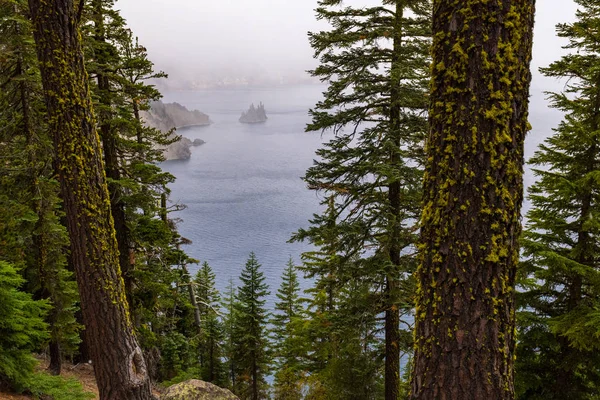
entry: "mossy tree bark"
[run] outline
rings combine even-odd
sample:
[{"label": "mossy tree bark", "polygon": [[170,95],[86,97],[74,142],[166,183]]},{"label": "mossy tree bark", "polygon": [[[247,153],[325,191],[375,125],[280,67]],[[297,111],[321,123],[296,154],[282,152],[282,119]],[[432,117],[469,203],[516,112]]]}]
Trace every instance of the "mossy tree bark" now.
[{"label": "mossy tree bark", "polygon": [[[133,302],[133,267],[130,256],[130,232],[128,227],[122,190],[120,185],[121,175],[121,165],[118,154],[118,133],[115,127],[113,112],[114,92],[111,88],[109,73],[111,59],[111,55],[116,53],[111,44],[107,43],[103,0],[94,0],[91,4],[92,8],[91,19],[94,25],[94,31],[93,38],[95,45],[97,91],[99,98],[99,109],[97,113],[99,124],[99,132],[102,144],[106,174],[110,181],[108,186],[111,202],[111,208],[119,251],[119,261],[125,285],[125,292],[132,314],[135,308]],[[112,61],[119,62],[116,58],[112,55]]]},{"label": "mossy tree bark", "polygon": [[514,399],[513,366],[515,335],[514,285],[518,255],[518,239],[521,231],[520,212],[523,194],[523,143],[529,126],[527,122],[533,21],[535,0],[435,0],[434,4],[432,90],[430,112],[431,131],[428,141],[421,238],[421,264],[418,271],[419,288],[417,296],[415,368],[412,385],[412,399]]},{"label": "mossy tree bark", "polygon": [[101,399],[153,399],[142,353],[135,337],[130,319],[119,263],[119,253],[111,213],[111,207],[100,149],[99,137],[95,129],[86,71],[84,65],[78,28],[79,16],[72,0],[29,0],[49,119],[49,124],[55,146],[56,162],[67,219],[67,227],[70,235],[73,260],[79,288],[81,304],[91,358],[93,362]]}]

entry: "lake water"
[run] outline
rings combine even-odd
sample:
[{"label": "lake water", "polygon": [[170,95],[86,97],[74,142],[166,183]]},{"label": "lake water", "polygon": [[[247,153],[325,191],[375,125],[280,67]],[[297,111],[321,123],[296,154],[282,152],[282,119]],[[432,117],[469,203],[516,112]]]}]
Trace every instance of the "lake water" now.
[{"label": "lake water", "polygon": [[[320,98],[324,87],[315,85],[265,88],[172,92],[165,95],[164,102],[178,102],[191,109],[198,109],[208,114],[214,123],[210,126],[189,128],[178,132],[192,140],[198,138],[205,140],[207,144],[193,149],[191,159],[184,161],[171,161],[163,164],[163,168],[176,176],[177,180],[172,186],[171,200],[188,205],[186,210],[170,215],[183,219],[179,226],[180,234],[194,242],[185,249],[193,257],[209,263],[217,274],[217,288],[223,291],[231,277],[236,281],[250,252],[254,251],[262,266],[272,293],[269,299],[271,305],[280,282],[280,275],[290,255],[297,263],[301,253],[309,249],[308,245],[300,243],[287,243],[292,233],[300,227],[307,227],[309,218],[319,210],[319,199],[315,193],[307,189],[300,177],[312,163],[315,152],[323,141],[319,133],[304,133],[304,127],[310,121],[307,112]],[[525,152],[529,158],[537,146],[560,120],[560,114],[547,108],[541,91],[533,89],[531,120],[534,130],[528,138]],[[261,101],[265,104],[269,118],[265,124],[249,125],[238,123],[239,116],[252,102],[256,104]],[[534,181],[529,171],[525,180],[528,185]],[[193,272],[197,266],[190,266]]]},{"label": "lake water", "polygon": [[[287,242],[294,231],[307,226],[312,214],[319,210],[319,199],[314,192],[307,190],[301,177],[312,162],[315,152],[323,141],[319,133],[304,133],[304,127],[309,121],[307,110],[321,98],[322,86],[309,86],[243,90],[192,91],[167,93],[163,101],[168,102],[176,101],[191,109],[197,109],[208,114],[213,122],[210,126],[186,128],[177,132],[193,140],[197,138],[205,140],[207,144],[193,149],[190,160],[164,162],[162,167],[176,176],[177,180],[172,186],[171,200],[188,206],[184,211],[170,214],[183,220],[179,225],[180,234],[194,242],[185,249],[192,257],[209,263],[217,275],[217,288],[223,291],[231,277],[236,281],[250,252],[254,251],[262,266],[272,293],[271,301],[280,283],[280,276],[290,256],[297,262],[301,253],[309,249],[307,244]],[[269,120],[261,124],[241,124],[237,120],[253,101],[256,105],[260,101],[264,102]]]}]

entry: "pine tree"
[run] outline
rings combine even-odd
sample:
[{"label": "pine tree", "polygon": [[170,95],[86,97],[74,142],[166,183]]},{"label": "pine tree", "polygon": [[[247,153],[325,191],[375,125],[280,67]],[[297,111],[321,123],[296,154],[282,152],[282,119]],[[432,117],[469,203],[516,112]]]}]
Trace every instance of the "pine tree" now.
[{"label": "pine tree", "polygon": [[290,257],[282,277],[282,283],[276,295],[278,300],[275,305],[276,314],[274,314],[271,320],[274,348],[274,354],[277,370],[274,383],[274,398],[282,400],[298,400],[302,398],[302,384],[303,378],[298,343],[302,339],[297,336],[297,331],[294,327],[302,320],[303,312],[299,297],[300,287],[295,265]]},{"label": "pine tree", "polygon": [[102,144],[103,154],[111,201],[111,207],[120,254],[120,265],[123,272],[127,297],[135,315],[138,311],[135,302],[136,275],[135,270],[135,250],[139,244],[134,242],[135,230],[141,210],[145,217],[157,213],[159,200],[162,195],[169,192],[167,184],[175,180],[173,176],[162,171],[156,163],[163,160],[160,147],[177,140],[167,138],[169,133],[164,134],[157,130],[144,127],[139,115],[140,110],[148,107],[149,102],[161,98],[160,93],[146,80],[167,77],[163,72],[154,72],[153,64],[148,60],[145,49],[137,41],[114,6],[114,0],[91,0],[83,15],[90,22],[84,25],[84,37],[86,52],[86,65],[91,77],[90,81]]},{"label": "pine tree", "polygon": [[220,306],[221,300],[219,292],[215,287],[215,275],[207,262],[204,262],[201,269],[198,272],[195,281],[197,288],[197,295],[199,303],[200,316],[202,323],[201,337],[199,345],[202,379],[222,387],[227,386],[227,377],[226,368],[222,361],[223,355],[223,343],[225,338],[225,334],[223,324],[220,318]]},{"label": "pine tree", "polygon": [[238,287],[234,313],[236,318],[234,347],[232,356],[235,362],[236,385],[234,389],[241,399],[259,400],[267,397],[266,392],[268,387],[266,379],[270,371],[271,357],[268,338],[267,325],[269,315],[265,307],[266,301],[265,297],[269,295],[268,286],[265,282],[264,274],[260,270],[261,266],[252,251],[247,261],[245,267],[240,276],[241,286]]},{"label": "pine tree", "polygon": [[344,399],[363,400],[384,398],[384,370],[381,360],[382,349],[380,316],[373,314],[371,308],[375,295],[372,291],[373,283],[367,279],[351,279],[343,283],[336,281],[334,287],[325,279],[319,279],[314,287],[308,290],[311,296],[305,318],[300,325],[295,325],[296,335],[304,339],[304,348],[296,349],[307,375],[305,382],[308,392],[307,397],[311,399]]},{"label": "pine tree", "polygon": [[397,400],[400,388],[400,351],[412,343],[401,343],[400,309],[411,308],[410,301],[412,283],[410,277],[416,266],[414,258],[422,174],[422,147],[427,125],[425,114],[427,103],[427,80],[429,72],[429,4],[428,0],[386,1],[379,6],[357,8],[343,5],[340,0],[322,0],[317,9],[317,18],[327,20],[332,30],[310,34],[310,41],[321,64],[311,74],[330,84],[324,98],[311,113],[313,120],[306,130],[313,131],[331,130],[336,136],[316,153],[320,158],[306,173],[305,179],[310,189],[324,192],[324,204],[332,201],[336,222],[334,233],[328,225],[328,215],[314,216],[311,229],[299,231],[295,238],[318,242],[326,235],[335,235],[334,252],[340,259],[339,266],[352,267],[327,272],[336,280],[360,279],[371,280],[375,296],[370,297],[372,316],[385,312],[385,350],[380,359],[385,359],[386,399]]},{"label": "pine tree", "polygon": [[329,393],[327,397],[331,399],[364,400],[374,400],[384,398],[385,394],[384,380],[385,374],[379,358],[382,352],[382,345],[379,338],[382,334],[378,316],[372,314],[371,305],[373,301],[372,284],[369,280],[354,279],[347,282],[342,288],[338,289],[336,307],[330,315],[332,327],[333,340],[332,355],[322,375],[325,375]]},{"label": "pine tree", "polygon": [[600,73],[595,66],[600,62],[600,3],[578,0],[579,9],[576,22],[557,26],[558,35],[569,40],[565,48],[571,52],[541,71],[545,76],[569,79],[564,92],[550,94],[551,105],[565,113],[565,117],[552,136],[544,142],[530,162],[538,179],[528,192],[532,207],[527,216],[527,224],[523,240],[524,256],[521,271],[529,281],[528,289],[520,297],[521,303],[519,344],[517,348],[517,395],[521,399],[594,399],[600,389],[600,348],[598,319],[594,317],[600,305],[600,272],[597,267],[600,256],[600,205],[598,196],[600,184]]},{"label": "pine tree", "polygon": [[528,128],[528,108],[534,1],[498,1],[452,2],[436,0],[434,5],[430,123],[431,127],[426,149],[427,157],[424,188],[424,208],[421,220],[421,262],[417,275],[419,283],[417,294],[414,370],[411,399],[513,399],[515,331],[514,292],[520,230],[520,212],[523,194],[523,143]]},{"label": "pine tree", "polygon": [[120,140],[118,126],[114,121],[115,117],[114,112],[116,97],[120,94],[113,89],[113,75],[120,63],[119,55],[114,45],[109,42],[108,35],[115,34],[115,28],[120,29],[123,22],[118,13],[112,10],[113,0],[90,0],[89,18],[93,25],[91,34],[89,38],[93,38],[91,45],[92,51],[86,55],[86,68],[95,81],[91,86],[96,98],[94,105],[102,147],[105,172],[108,179],[108,185],[111,203],[111,210],[119,251],[119,262],[124,281],[128,303],[132,305],[133,278],[132,265],[130,255],[130,235],[120,181],[122,177],[121,162],[119,155],[119,144]]},{"label": "pine tree", "polygon": [[0,4],[0,52],[2,56],[0,62],[2,80],[0,123],[3,127],[0,137],[0,152],[3,162],[0,183],[0,190],[6,198],[2,202],[4,214],[1,219],[7,230],[0,232],[3,243],[12,242],[8,237],[20,237],[12,246],[4,245],[0,253],[0,257],[20,267],[28,283],[23,287],[37,298],[49,299],[53,307],[47,316],[51,334],[49,346],[50,360],[49,370],[55,374],[60,374],[63,351],[72,353],[78,340],[78,326],[74,317],[78,300],[75,282],[67,267],[65,254],[69,243],[65,228],[61,224],[62,215],[57,183],[54,178],[54,169],[52,165],[53,151],[47,132],[41,86],[30,21],[26,17],[26,1],[13,1]]},{"label": "pine tree", "polygon": [[226,294],[223,299],[222,308],[225,310],[225,314],[223,323],[224,327],[224,354],[227,361],[227,372],[229,387],[232,390],[237,387],[237,377],[236,373],[237,367],[236,360],[234,354],[237,340],[236,333],[236,328],[238,324],[238,320],[236,310],[238,309],[237,305],[237,291],[232,278],[230,278],[229,283],[226,289]]},{"label": "pine tree", "polygon": [[[148,80],[167,77],[163,72],[155,72],[153,63],[148,59],[145,48],[141,45],[115,7],[113,0],[95,0],[87,2],[83,14],[83,35],[87,68],[90,73],[90,82],[101,140],[111,202],[111,207],[119,249],[119,262],[124,275],[125,290],[135,326],[140,334],[142,347],[150,362],[148,366],[154,379],[170,379],[189,368],[195,351],[182,336],[196,337],[200,325],[191,278],[186,265],[192,261],[179,246],[188,241],[178,235],[176,224],[168,216],[166,201],[170,192],[167,185],[175,180],[171,174],[162,171],[158,163],[164,160],[161,149],[179,138],[170,132],[163,133],[156,129],[145,127],[140,117],[140,111],[150,108],[150,102],[160,99],[161,95]],[[162,354],[171,361],[159,362],[158,354]],[[188,323],[191,315],[197,324],[195,329]],[[170,290],[174,286],[184,290]],[[182,208],[176,204],[174,211]]]},{"label": "pine tree", "polygon": [[152,395],[143,354],[134,335],[119,266],[118,247],[112,222],[109,198],[98,136],[95,126],[79,32],[81,9],[77,9],[72,1],[57,0],[47,1],[30,0],[29,4],[48,115],[49,127],[54,143],[56,164],[66,216],[81,304],[92,359],[101,399],[152,399]]},{"label": "pine tree", "polygon": [[36,364],[36,360],[31,354],[47,337],[47,326],[44,321],[44,317],[49,305],[43,301],[34,301],[30,295],[18,289],[23,285],[24,280],[13,266],[0,260],[0,386],[7,384],[16,389],[23,389],[27,384]]}]

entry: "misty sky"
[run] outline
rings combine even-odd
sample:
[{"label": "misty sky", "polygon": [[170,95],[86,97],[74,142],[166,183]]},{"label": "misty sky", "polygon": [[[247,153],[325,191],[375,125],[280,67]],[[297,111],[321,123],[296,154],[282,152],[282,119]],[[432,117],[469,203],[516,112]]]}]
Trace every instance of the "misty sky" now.
[{"label": "misty sky", "polygon": [[[170,73],[172,79],[186,79],[213,72],[220,73],[244,74],[250,71],[262,71],[297,76],[303,76],[305,70],[315,66],[306,33],[311,30],[319,30],[325,24],[314,19],[315,0],[118,0],[117,6],[134,32],[148,49],[150,57],[158,67]],[[537,9],[533,68],[546,65],[557,58],[561,53],[560,47],[563,42],[555,36],[555,23],[573,20],[576,7],[572,0],[537,0]],[[345,4],[378,4],[377,0],[347,0]],[[538,76],[534,82],[534,87],[542,83]]]}]

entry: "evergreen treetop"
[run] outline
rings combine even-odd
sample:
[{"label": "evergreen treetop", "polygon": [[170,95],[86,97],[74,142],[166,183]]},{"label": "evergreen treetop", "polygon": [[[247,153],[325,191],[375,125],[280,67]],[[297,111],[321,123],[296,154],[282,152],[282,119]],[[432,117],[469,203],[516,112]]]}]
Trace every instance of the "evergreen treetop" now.
[{"label": "evergreen treetop", "polygon": [[557,25],[558,36],[569,39],[566,47],[570,52],[540,71],[546,76],[568,79],[564,91],[548,94],[551,105],[565,113],[563,120],[530,160],[537,182],[529,188],[529,198],[532,208],[527,214],[527,224],[523,236],[523,250],[524,260],[521,265],[524,292],[520,294],[520,307],[519,320],[521,331],[517,362],[517,389],[519,398],[530,399],[593,398],[599,387],[600,377],[600,359],[598,355],[600,328],[600,272],[597,267],[600,257],[600,69],[600,3],[586,0],[576,0],[580,7],[575,22]]}]

